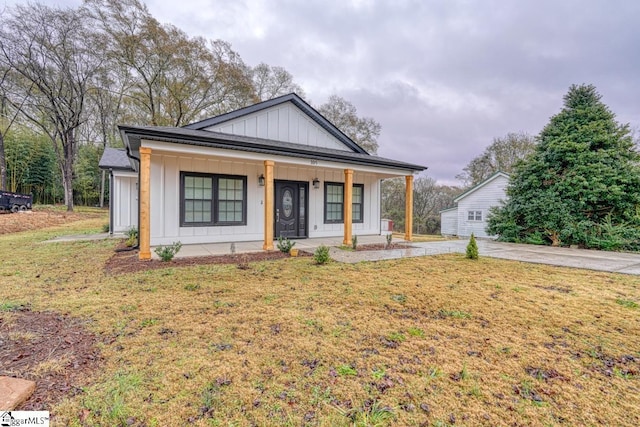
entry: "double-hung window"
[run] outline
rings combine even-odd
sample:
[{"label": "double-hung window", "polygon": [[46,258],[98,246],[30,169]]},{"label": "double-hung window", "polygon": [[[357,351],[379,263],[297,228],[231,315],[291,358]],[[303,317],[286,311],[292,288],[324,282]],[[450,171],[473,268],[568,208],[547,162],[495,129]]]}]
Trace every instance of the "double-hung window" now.
[{"label": "double-hung window", "polygon": [[478,210],[469,210],[468,213],[468,221],[482,221],[482,211]]},{"label": "double-hung window", "polygon": [[361,184],[354,184],[352,191],[352,221],[355,223],[363,223],[364,192],[364,186]]},{"label": "double-hung window", "polygon": [[181,194],[180,221],[181,226],[242,225],[246,225],[247,195],[247,176],[222,175],[186,172],[181,172],[180,178]]},{"label": "double-hung window", "polygon": [[[344,183],[337,183],[325,182],[325,223],[344,223]],[[353,184],[352,193],[352,221],[355,223],[362,223],[364,214],[363,212],[364,204],[364,184]]]}]

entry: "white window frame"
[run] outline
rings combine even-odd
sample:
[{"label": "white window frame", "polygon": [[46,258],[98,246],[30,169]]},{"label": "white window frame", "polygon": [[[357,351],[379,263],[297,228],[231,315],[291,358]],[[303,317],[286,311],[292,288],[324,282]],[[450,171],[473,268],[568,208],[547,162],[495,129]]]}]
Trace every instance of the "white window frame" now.
[{"label": "white window frame", "polygon": [[468,210],[467,216],[467,220],[470,221],[477,222],[481,222],[483,217],[482,212],[481,210]]}]

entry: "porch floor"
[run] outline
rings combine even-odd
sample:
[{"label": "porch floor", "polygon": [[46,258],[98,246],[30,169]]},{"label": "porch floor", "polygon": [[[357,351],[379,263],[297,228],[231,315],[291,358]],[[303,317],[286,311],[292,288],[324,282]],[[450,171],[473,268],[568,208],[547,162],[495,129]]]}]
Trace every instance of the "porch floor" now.
[{"label": "porch floor", "polygon": [[[224,243],[198,244],[184,244],[180,250],[175,256],[175,258],[219,255],[226,255],[231,253],[231,242]],[[308,252],[313,252],[321,245],[331,247],[329,248],[342,246],[343,237],[328,237],[325,238],[292,239],[295,244],[294,248]],[[247,242],[234,242],[235,253],[241,253],[262,252],[263,241],[251,241]],[[384,244],[386,241],[386,236],[382,235],[358,235],[358,245],[375,244]],[[152,258],[160,259],[154,251],[155,247],[151,247]],[[274,250],[277,250],[277,241],[274,241]],[[394,238],[395,243],[403,241]]]}]

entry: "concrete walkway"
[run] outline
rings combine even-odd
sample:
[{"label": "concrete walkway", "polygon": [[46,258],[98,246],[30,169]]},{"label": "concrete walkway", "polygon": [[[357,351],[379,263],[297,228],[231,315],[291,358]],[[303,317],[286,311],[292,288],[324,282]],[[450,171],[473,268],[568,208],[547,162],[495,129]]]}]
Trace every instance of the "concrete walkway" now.
[{"label": "concrete walkway", "polygon": [[[636,275],[640,275],[640,254],[623,253],[507,243],[478,239],[479,255],[482,256],[526,262]],[[468,240],[451,240],[428,242],[410,242],[411,248],[390,250],[354,252],[338,249],[342,244],[342,238],[319,238],[295,240],[295,248],[312,253],[321,245],[330,246],[330,256],[338,262],[352,263],[452,253],[465,253]],[[231,243],[201,244],[184,245],[175,258],[200,256],[223,255],[233,253],[262,252],[262,241],[233,243],[233,250]],[[49,241],[94,240],[108,238],[109,234],[89,235],[63,236]],[[385,236],[358,236],[358,243],[362,245],[386,243]],[[152,247],[152,257],[157,258]],[[395,239],[395,243],[404,241]],[[120,238],[124,236],[114,236]]]}]

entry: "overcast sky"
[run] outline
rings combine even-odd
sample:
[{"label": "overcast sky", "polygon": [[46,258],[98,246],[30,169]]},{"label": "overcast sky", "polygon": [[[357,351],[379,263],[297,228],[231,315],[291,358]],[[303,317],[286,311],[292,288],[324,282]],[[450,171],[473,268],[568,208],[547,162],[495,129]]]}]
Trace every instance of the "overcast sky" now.
[{"label": "overcast sky", "polygon": [[[535,135],[562,106],[562,98],[571,84],[593,83],[620,122],[629,124],[635,129],[640,128],[640,0],[439,0],[317,0],[146,0],[149,10],[159,21],[173,24],[190,34],[228,41],[248,65],[254,66],[261,62],[286,68],[304,89],[308,101],[315,105],[325,102],[330,94],[336,94],[352,102],[361,116],[371,117],[382,124],[378,155],[428,166],[426,174],[445,184],[460,184],[455,178],[467,163],[484,150],[494,138],[521,131]],[[40,0],[46,2],[77,7],[81,0]]]}]

